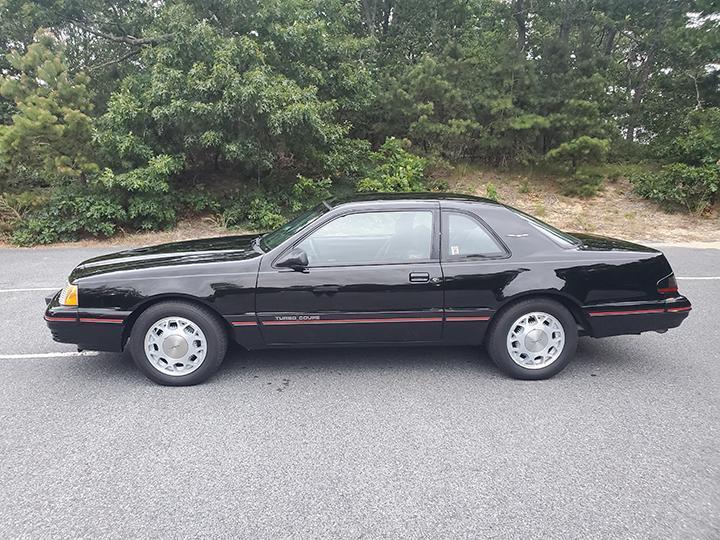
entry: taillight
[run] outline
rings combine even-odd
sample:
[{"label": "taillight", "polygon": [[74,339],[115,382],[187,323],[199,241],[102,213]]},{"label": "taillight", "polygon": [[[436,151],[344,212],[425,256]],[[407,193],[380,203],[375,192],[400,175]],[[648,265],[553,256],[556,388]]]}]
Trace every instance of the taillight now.
[{"label": "taillight", "polygon": [[678,292],[678,287],[676,279],[674,275],[673,273],[657,282],[657,289],[658,293],[663,294],[674,294]]}]

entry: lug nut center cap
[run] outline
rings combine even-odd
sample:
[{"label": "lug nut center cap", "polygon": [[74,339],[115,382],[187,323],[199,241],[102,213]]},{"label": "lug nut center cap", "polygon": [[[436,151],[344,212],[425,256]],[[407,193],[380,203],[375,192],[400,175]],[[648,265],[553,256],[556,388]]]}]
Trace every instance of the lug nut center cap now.
[{"label": "lug nut center cap", "polygon": [[537,329],[529,331],[525,338],[525,346],[529,351],[534,352],[538,352],[542,350],[547,346],[548,342],[548,336],[544,331]]},{"label": "lug nut center cap", "polygon": [[189,348],[186,339],[179,335],[170,335],[164,341],[162,347],[165,354],[174,359],[178,359],[184,357],[187,353]]}]

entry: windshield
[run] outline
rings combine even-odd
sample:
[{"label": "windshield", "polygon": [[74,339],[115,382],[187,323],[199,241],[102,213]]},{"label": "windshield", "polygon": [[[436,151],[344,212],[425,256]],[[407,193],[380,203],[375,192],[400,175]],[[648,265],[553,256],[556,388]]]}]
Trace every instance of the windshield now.
[{"label": "windshield", "polygon": [[327,212],[330,209],[323,203],[314,208],[303,213],[275,230],[264,235],[259,240],[260,246],[265,252],[273,249],[298,232],[308,224]]},{"label": "windshield", "polygon": [[579,240],[571,235],[556,228],[544,222],[517,209],[513,208],[511,210],[524,219],[537,230],[554,241],[564,246],[574,246],[580,244]]}]

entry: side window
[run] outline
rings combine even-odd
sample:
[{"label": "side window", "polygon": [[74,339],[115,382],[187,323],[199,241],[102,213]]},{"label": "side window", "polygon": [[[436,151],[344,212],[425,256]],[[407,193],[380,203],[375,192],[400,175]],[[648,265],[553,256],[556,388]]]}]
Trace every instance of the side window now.
[{"label": "side window", "polygon": [[443,256],[444,260],[460,259],[471,257],[492,257],[504,255],[505,251],[477,220],[465,214],[449,212],[445,213],[447,234],[443,241]]},{"label": "side window", "polygon": [[433,229],[432,225],[433,215],[431,211],[389,211],[387,212],[370,212],[351,214],[335,219],[312,233],[296,246],[307,253],[310,266],[323,266],[369,264],[386,264],[429,260],[431,256]]}]

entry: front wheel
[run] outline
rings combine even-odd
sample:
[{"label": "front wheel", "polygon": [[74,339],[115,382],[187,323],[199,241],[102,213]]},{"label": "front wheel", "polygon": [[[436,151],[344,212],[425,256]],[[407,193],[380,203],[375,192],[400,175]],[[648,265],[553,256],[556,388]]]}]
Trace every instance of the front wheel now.
[{"label": "front wheel", "polygon": [[519,379],[534,380],[550,378],[563,370],[574,356],[577,346],[577,325],[571,313],[560,303],[547,299],[527,299],[519,302],[502,311],[491,327],[487,342],[487,350],[494,363],[503,371],[512,377]]},{"label": "front wheel", "polygon": [[139,316],[133,327],[129,344],[130,351],[137,366],[147,377],[159,384],[174,386],[184,386],[197,384],[207,379],[218,369],[224,358],[227,347],[227,333],[212,312],[200,306],[180,301],[168,301],[151,306]]}]

